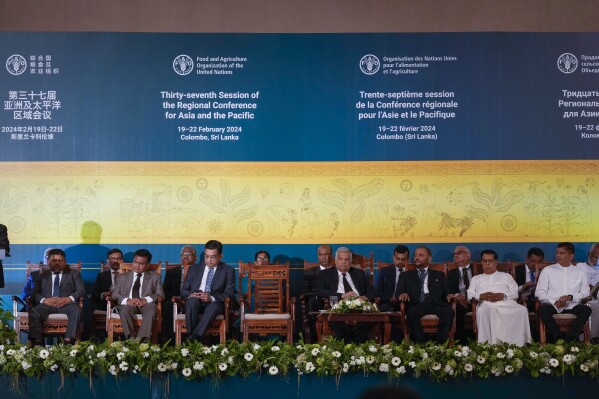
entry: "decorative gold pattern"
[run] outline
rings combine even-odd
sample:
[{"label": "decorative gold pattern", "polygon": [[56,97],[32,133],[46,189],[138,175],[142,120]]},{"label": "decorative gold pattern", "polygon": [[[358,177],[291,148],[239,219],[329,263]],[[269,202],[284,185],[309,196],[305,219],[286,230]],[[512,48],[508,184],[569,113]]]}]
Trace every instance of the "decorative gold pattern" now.
[{"label": "decorative gold pattern", "polygon": [[595,177],[599,174],[599,161],[589,160],[561,161],[442,161],[402,162],[284,162],[278,163],[188,162],[2,162],[3,176],[0,180],[0,219],[11,229],[11,241],[17,244],[138,243],[178,243],[192,241],[199,237],[216,237],[227,243],[337,243],[453,242],[466,240],[470,242],[552,242],[558,240],[595,241],[599,216],[594,208],[599,201],[599,188]]}]

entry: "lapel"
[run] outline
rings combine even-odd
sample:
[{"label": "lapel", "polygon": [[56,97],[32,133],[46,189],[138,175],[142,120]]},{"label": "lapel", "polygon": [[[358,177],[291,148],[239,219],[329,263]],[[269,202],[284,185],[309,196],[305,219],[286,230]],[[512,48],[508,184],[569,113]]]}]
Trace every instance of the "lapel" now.
[{"label": "lapel", "polygon": [[152,272],[145,271],[143,275],[143,284],[142,284],[140,297],[145,297],[145,295],[144,295],[147,289],[151,279],[152,278],[151,273],[154,273]]},{"label": "lapel", "polygon": [[358,293],[358,295],[363,295],[363,288],[358,280],[360,280],[359,279],[356,274],[357,274],[357,269],[350,267],[350,269],[348,272]]},{"label": "lapel", "polygon": [[61,277],[60,282],[59,286],[62,288],[66,280],[68,275],[69,275],[69,272],[65,269],[64,271],[63,269],[62,278]]}]

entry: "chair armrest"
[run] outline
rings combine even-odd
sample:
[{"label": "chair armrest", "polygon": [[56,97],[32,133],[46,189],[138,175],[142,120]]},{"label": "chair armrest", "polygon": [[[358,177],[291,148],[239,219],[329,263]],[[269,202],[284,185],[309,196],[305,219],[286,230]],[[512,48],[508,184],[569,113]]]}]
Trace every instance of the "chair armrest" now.
[{"label": "chair armrest", "polygon": [[22,305],[20,306],[25,306],[27,305],[25,301],[23,301],[21,297],[14,295],[13,294],[12,299],[15,303]]},{"label": "chair armrest", "polygon": [[290,300],[290,307],[289,312],[290,310],[291,317],[294,323],[295,323],[295,321],[296,297],[291,297]]}]

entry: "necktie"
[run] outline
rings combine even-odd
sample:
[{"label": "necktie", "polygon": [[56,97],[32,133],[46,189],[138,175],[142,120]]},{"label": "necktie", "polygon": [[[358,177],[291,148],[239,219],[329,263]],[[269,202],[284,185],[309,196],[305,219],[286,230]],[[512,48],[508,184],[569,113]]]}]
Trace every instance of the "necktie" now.
[{"label": "necktie", "polygon": [[534,286],[535,280],[535,274],[533,270],[531,270],[529,271],[530,275],[530,281]]},{"label": "necktie", "polygon": [[209,267],[209,271],[208,273],[204,291],[207,292],[211,292],[211,287],[214,274],[215,271],[215,267]]},{"label": "necktie", "polygon": [[467,268],[463,268],[462,271],[462,275],[464,286],[466,289],[466,291],[469,287],[469,283],[468,270]]},{"label": "necktie", "polygon": [[140,273],[136,273],[136,279],[133,285],[131,297],[135,299],[135,298],[139,299],[140,298],[141,278],[142,274]]},{"label": "necktie", "polygon": [[112,277],[111,282],[112,280],[112,284],[114,287],[115,280],[118,274],[118,272],[117,271],[113,271],[112,273]]},{"label": "necktie", "polygon": [[346,277],[346,273],[342,273],[343,286],[344,286],[345,293],[353,291]]},{"label": "necktie", "polygon": [[396,272],[395,289],[394,287],[393,297],[397,296],[398,289],[399,277],[403,269],[397,269]]},{"label": "necktie", "polygon": [[426,278],[427,272],[427,270],[423,269],[418,270],[418,271],[420,282],[420,302],[424,302],[425,298],[424,287],[424,282]]},{"label": "necktie", "polygon": [[54,275],[54,279],[52,292],[52,296],[55,297],[59,297],[60,295],[60,274],[59,272],[55,272]]}]

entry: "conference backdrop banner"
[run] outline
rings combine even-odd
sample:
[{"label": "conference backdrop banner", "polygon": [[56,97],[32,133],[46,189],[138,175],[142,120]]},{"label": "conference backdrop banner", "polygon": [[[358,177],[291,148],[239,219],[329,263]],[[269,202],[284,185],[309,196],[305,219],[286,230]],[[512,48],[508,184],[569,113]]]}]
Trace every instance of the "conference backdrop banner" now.
[{"label": "conference backdrop banner", "polygon": [[599,191],[599,34],[589,33],[256,34],[34,33],[0,33],[0,59],[6,63],[0,74],[0,221],[9,227],[13,244],[133,243],[184,243],[202,237],[233,243],[543,242],[597,240]]}]

